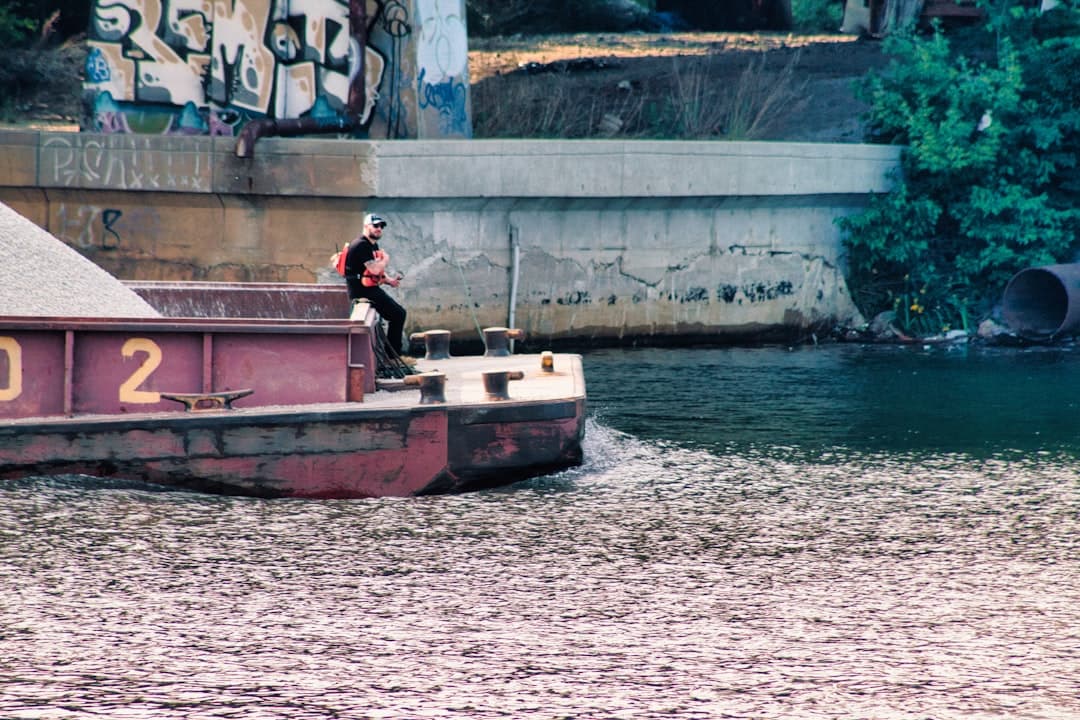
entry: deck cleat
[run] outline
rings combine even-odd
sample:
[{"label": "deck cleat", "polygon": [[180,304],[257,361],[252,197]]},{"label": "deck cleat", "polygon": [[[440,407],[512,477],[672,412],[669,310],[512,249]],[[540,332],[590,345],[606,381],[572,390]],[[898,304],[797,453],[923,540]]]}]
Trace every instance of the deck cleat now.
[{"label": "deck cleat", "polygon": [[450,358],[449,348],[451,332],[447,330],[437,329],[414,333],[410,335],[410,341],[423,341],[425,344],[425,360],[438,360]]},{"label": "deck cleat", "polygon": [[185,412],[201,412],[219,410],[233,410],[233,401],[255,393],[253,389],[239,389],[241,390],[198,393],[185,393],[161,392],[160,396],[165,399],[181,403],[185,406]]},{"label": "deck cleat", "polygon": [[524,332],[519,329],[511,329],[504,327],[489,327],[482,330],[486,348],[485,357],[494,357],[507,356],[511,355],[509,344],[509,340],[515,339],[520,340],[524,339]]},{"label": "deck cleat", "polygon": [[419,404],[423,405],[430,404],[446,404],[445,388],[446,376],[443,372],[427,372],[408,376],[404,380],[405,385],[419,385],[421,396]]},{"label": "deck cleat", "polygon": [[490,371],[482,373],[484,387],[486,394],[488,400],[505,400],[510,399],[508,391],[508,382],[511,380],[520,380],[524,378],[524,373],[521,371]]}]

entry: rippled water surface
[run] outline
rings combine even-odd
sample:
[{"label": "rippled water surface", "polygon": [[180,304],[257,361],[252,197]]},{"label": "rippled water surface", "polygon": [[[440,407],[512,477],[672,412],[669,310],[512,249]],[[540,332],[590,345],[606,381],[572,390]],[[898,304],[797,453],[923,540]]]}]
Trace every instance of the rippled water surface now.
[{"label": "rippled water surface", "polygon": [[586,356],[591,412],[584,467],[502,489],[460,496],[356,501],[273,501],[207,496],[67,476],[0,484],[0,718],[25,718],[1079,718],[1080,713],[1080,351],[831,348],[600,352]]}]

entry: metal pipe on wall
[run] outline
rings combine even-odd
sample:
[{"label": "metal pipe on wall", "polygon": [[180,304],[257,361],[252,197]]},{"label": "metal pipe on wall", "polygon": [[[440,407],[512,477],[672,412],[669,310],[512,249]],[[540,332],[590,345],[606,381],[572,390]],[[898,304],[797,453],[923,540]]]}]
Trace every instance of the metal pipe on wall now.
[{"label": "metal pipe on wall", "polygon": [[[511,254],[511,272],[508,317],[507,328],[516,328],[516,307],[519,279],[520,257],[520,243],[518,233],[518,228],[513,225],[509,225],[509,235]],[[513,340],[510,340],[510,347],[512,353],[513,351]]]}]

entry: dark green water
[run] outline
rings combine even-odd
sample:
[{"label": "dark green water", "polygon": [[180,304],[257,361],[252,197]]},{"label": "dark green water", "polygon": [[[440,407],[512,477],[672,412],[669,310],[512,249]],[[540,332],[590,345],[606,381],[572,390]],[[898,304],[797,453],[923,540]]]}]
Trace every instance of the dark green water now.
[{"label": "dark green water", "polygon": [[1080,413],[1080,356],[1073,351],[848,347],[604,352],[586,355],[591,412],[584,467],[494,491],[449,497],[338,502],[272,501],[206,496],[70,477],[0,484],[0,718],[139,718],[1080,718]]},{"label": "dark green water", "polygon": [[1080,450],[1080,354],[1073,350],[1038,348],[1031,349],[917,348],[893,346],[830,346],[825,348],[615,351],[589,355],[589,392],[601,421],[643,439],[672,442],[714,451],[768,448],[805,453],[842,448],[862,452],[970,452],[980,456],[997,453]]}]

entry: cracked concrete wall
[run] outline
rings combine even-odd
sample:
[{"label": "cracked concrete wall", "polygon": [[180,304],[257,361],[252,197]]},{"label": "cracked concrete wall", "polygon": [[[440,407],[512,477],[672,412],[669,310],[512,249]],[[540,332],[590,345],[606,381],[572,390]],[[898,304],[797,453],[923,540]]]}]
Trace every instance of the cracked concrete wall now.
[{"label": "cracked concrete wall", "polygon": [[854,196],[843,198],[808,198],[798,205],[773,198],[683,200],[676,209],[644,198],[629,208],[621,201],[518,201],[504,207],[491,203],[473,210],[430,212],[412,202],[397,202],[390,211],[378,209],[390,221],[382,246],[391,252],[393,264],[407,274],[396,294],[413,316],[430,320],[422,326],[475,334],[475,327],[510,324],[514,245],[519,245],[514,325],[536,339],[581,339],[598,342],[645,338],[752,339],[773,336],[806,335],[827,325],[862,322],[844,284],[836,217],[858,210],[864,198]]},{"label": "cracked concrete wall", "polygon": [[[363,213],[374,210],[391,221],[383,245],[406,278],[395,294],[409,310],[408,331],[447,328],[458,338],[478,338],[477,328],[513,324],[535,341],[746,340],[806,334],[824,326],[860,320],[844,285],[838,217],[861,209],[871,193],[885,191],[898,164],[900,147],[777,143],[610,141],[359,141],[273,138],[260,140],[253,159],[236,159],[232,139],[90,135],[0,131],[0,199],[116,276],[126,280],[197,280],[342,283],[327,265],[329,255],[359,231]],[[348,313],[342,286],[342,316]]]}]

